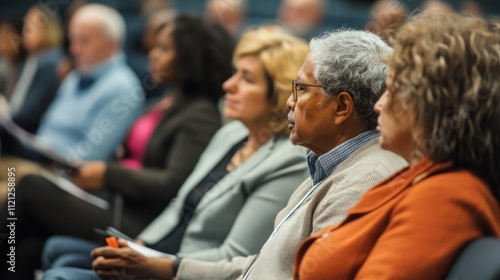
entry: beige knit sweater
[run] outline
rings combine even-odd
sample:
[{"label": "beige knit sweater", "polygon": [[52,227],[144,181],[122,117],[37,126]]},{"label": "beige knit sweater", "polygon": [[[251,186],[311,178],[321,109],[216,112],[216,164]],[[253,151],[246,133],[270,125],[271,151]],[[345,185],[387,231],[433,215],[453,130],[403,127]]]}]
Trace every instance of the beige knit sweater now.
[{"label": "beige knit sweater", "polygon": [[[378,143],[378,138],[369,142],[352,154],[343,162],[334,171],[281,227],[267,242],[263,247],[248,278],[260,280],[275,279],[291,279],[295,252],[302,241],[307,237],[319,231],[325,226],[337,224],[345,218],[347,212],[361,197],[369,188],[407,164],[402,158],[390,152],[382,150]],[[209,262],[187,259],[183,259],[179,268],[176,278],[180,280],[240,279],[253,260],[255,256],[237,257],[217,262]],[[275,226],[280,223],[310,189],[314,185],[310,177],[300,185],[292,195],[287,205],[276,217]]]}]

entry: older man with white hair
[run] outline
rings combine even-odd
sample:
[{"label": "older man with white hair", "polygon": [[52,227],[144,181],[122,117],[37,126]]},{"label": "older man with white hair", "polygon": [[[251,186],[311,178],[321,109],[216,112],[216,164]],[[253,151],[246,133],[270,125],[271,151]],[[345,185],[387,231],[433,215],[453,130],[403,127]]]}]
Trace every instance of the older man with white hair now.
[{"label": "older man with white hair", "polygon": [[116,10],[99,4],[90,4],[82,7],[73,16],[69,26],[70,51],[76,61],[76,68],[64,81],[60,87],[56,98],[43,119],[37,134],[41,139],[67,159],[90,160],[108,160],[114,156],[116,147],[120,144],[132,123],[141,112],[144,101],[144,94],[139,80],[125,62],[125,57],[121,51],[121,47],[125,34],[125,22]]}]

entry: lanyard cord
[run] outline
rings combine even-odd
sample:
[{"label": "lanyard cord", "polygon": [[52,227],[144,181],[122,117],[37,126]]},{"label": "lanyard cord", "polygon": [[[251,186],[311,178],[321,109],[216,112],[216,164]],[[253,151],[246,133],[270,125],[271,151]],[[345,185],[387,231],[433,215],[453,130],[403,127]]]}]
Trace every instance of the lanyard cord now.
[{"label": "lanyard cord", "polygon": [[255,264],[255,263],[259,256],[262,250],[266,244],[277,232],[288,219],[297,211],[319,186],[323,181],[324,180],[322,180],[311,188],[297,204],[287,215],[275,228],[268,239],[267,240],[264,244],[261,249],[255,256],[243,275],[242,280],[246,280],[247,279]]}]

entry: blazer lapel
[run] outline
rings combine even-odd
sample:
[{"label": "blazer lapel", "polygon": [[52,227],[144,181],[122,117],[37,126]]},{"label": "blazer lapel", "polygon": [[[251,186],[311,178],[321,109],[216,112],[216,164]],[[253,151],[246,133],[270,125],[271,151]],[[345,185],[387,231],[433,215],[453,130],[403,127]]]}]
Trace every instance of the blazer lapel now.
[{"label": "blazer lapel", "polygon": [[[198,164],[188,178],[178,195],[179,201],[184,201],[188,194],[197,186],[200,181],[204,179],[229,151],[232,147],[243,140],[249,133],[245,130],[240,130],[236,131],[232,131],[231,135],[226,135],[222,137],[224,140],[217,143],[211,143],[210,148],[210,153],[206,154],[204,151],[203,160],[203,164]],[[199,207],[203,201],[203,198],[198,206]],[[220,181],[224,181],[225,177]],[[200,163],[201,159],[197,162]]]},{"label": "blazer lapel", "polygon": [[229,189],[243,181],[245,174],[251,170],[265,159],[266,159],[274,147],[278,137],[273,137],[262,146],[245,162],[241,165],[228,174],[223,178],[207,193],[205,195],[200,202],[197,209],[201,209],[207,205],[213,200],[227,192]]},{"label": "blazer lapel", "polygon": [[[170,108],[169,108],[164,112],[150,137],[150,140],[147,145],[143,161],[146,166],[148,165],[152,158],[156,158],[157,153],[156,148],[158,147],[160,139],[165,139],[165,137],[161,137],[157,135],[168,135],[173,133],[173,129],[178,125],[171,120],[176,117],[176,114],[190,104],[186,99],[182,97],[178,97],[178,99],[174,101]],[[149,114],[154,107],[166,97],[163,97],[156,101],[147,109],[145,114]],[[165,122],[169,122],[169,124],[165,126],[164,125]]]}]

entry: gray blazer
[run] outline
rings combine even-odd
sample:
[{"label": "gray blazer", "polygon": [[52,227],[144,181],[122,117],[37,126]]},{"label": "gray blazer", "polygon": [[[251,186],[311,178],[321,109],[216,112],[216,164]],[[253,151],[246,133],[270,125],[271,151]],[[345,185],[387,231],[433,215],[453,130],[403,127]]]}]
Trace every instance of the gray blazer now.
[{"label": "gray blazer", "polygon": [[[347,212],[363,195],[369,188],[407,164],[401,157],[381,149],[377,139],[369,142],[352,154],[338,166],[330,176],[321,183],[315,191],[277,232],[274,236],[267,241],[260,254],[248,279],[292,279],[293,264],[295,253],[301,243],[305,238],[327,226],[340,223],[346,216]],[[223,260],[216,263],[204,262],[198,260],[182,259],[176,278],[180,280],[240,279],[253,260],[254,256],[232,258],[230,261]],[[313,185],[312,180],[308,177],[297,189],[291,197],[289,203],[276,217],[275,226],[292,210]]]},{"label": "gray blazer", "polygon": [[[270,234],[273,228],[274,217],[286,204],[290,196],[302,180],[308,176],[308,170],[306,160],[306,151],[302,148],[292,146],[287,138],[280,136],[271,139],[257,150],[249,159],[218,182],[201,200],[187,228],[181,244],[179,255],[185,257],[196,259],[213,261],[223,259],[229,259],[234,256],[244,256],[257,253],[260,248]],[[147,243],[155,243],[159,241],[171,232],[179,222],[184,201],[191,191],[213,168],[228,152],[234,145],[245,139],[248,135],[247,129],[239,122],[234,121],[221,128],[213,138],[202,155],[194,170],[180,189],[177,197],[170,204],[138,237]]]}]

